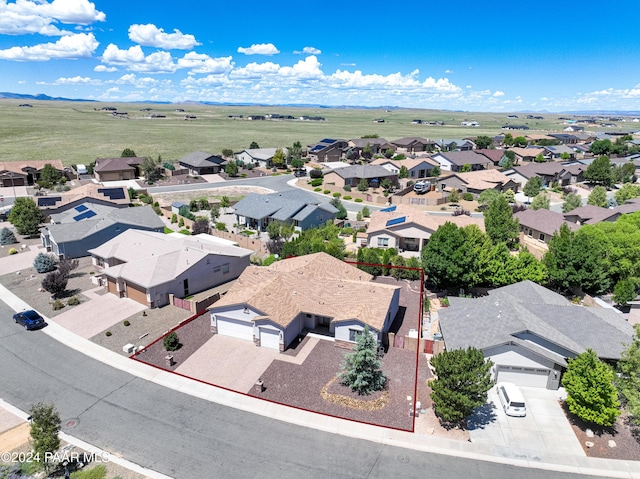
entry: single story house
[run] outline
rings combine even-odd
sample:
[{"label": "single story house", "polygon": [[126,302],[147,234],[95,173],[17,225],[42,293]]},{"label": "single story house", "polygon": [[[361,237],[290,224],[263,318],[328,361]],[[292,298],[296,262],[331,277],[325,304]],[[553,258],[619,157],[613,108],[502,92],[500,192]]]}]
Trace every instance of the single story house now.
[{"label": "single story house", "polygon": [[436,143],[433,141],[425,138],[419,137],[404,137],[390,142],[399,151],[412,154],[422,152],[430,152],[435,151],[436,147]]},{"label": "single story house", "polygon": [[324,183],[333,184],[338,187],[342,187],[346,186],[357,187],[362,179],[366,180],[370,186],[377,186],[385,179],[390,179],[394,185],[397,185],[397,174],[382,166],[376,165],[369,164],[365,165],[355,165],[332,170],[324,175]]},{"label": "single story house", "polygon": [[546,162],[548,153],[544,148],[540,147],[513,147],[508,149],[515,154],[515,164],[521,164],[530,162],[534,162],[538,155],[542,155]]},{"label": "single story house", "polygon": [[400,287],[373,283],[371,275],[325,253],[324,252],[281,260],[267,267],[249,266],[224,296],[210,308],[212,333],[225,335],[253,342],[256,346],[284,351],[296,339],[306,331],[320,329],[332,336],[338,341],[353,343],[367,325],[378,341],[382,342],[399,309],[399,293]]},{"label": "single story house", "polygon": [[301,190],[292,190],[267,194],[250,193],[233,206],[237,224],[262,231],[266,230],[267,225],[274,220],[284,223],[292,223],[297,230],[303,230],[321,225],[333,220],[338,212],[336,208],[326,201],[324,197]]},{"label": "single story house", "polygon": [[595,351],[599,358],[608,361],[618,360],[626,344],[631,342],[634,331],[632,326],[611,308],[587,307],[573,304],[562,296],[530,281],[524,281],[490,291],[486,296],[475,298],[449,297],[450,306],[439,311],[440,329],[447,351],[472,347],[482,350],[485,357],[493,362],[493,378],[497,381],[509,381],[521,386],[558,389],[568,360],[575,357],[589,348]]},{"label": "single story house", "polygon": [[76,207],[84,203],[89,204],[94,204],[119,208],[128,208],[131,201],[129,195],[128,189],[124,187],[106,187],[93,183],[88,183],[68,191],[46,196],[40,196],[34,197],[37,205],[47,219],[52,215],[59,214]]},{"label": "single story house", "polygon": [[65,168],[60,160],[31,160],[27,161],[12,161],[0,162],[0,187],[28,186],[33,185],[40,179],[40,174],[43,168],[48,164],[52,166],[68,179],[75,177],[70,168]]},{"label": "single story house", "polygon": [[570,133],[550,133],[547,135],[557,140],[562,144],[569,145],[578,143],[581,140],[577,136]]},{"label": "single story house", "polygon": [[371,155],[382,154],[388,150],[396,151],[397,147],[383,138],[358,138],[356,139],[352,139],[348,141],[348,148],[359,157],[361,157],[364,149],[368,146],[371,148]]},{"label": "single story house", "polygon": [[111,181],[130,180],[140,177],[140,166],[145,158],[137,157],[120,157],[118,158],[97,158],[93,169],[95,178],[101,182]]},{"label": "single story house", "polygon": [[432,176],[433,168],[440,165],[429,157],[425,157],[421,158],[398,160],[394,160],[382,158],[378,158],[370,163],[372,165],[377,165],[387,169],[394,174],[399,175],[401,167],[407,168],[408,172],[408,179],[416,179]]},{"label": "single story house", "polygon": [[195,151],[179,159],[178,162],[180,166],[188,170],[191,175],[195,176],[209,174],[216,174],[224,170],[227,163],[227,161],[220,156],[198,151]]},{"label": "single story house", "polygon": [[562,224],[567,224],[570,230],[574,231],[578,229],[578,225],[567,220],[562,213],[554,212],[543,208],[538,210],[528,209],[514,213],[513,217],[519,220],[520,230],[526,236],[541,243],[548,244],[555,232],[559,230]]},{"label": "single story house", "polygon": [[150,308],[160,307],[170,303],[170,295],[182,298],[225,284],[237,278],[249,266],[252,250],[229,245],[227,241],[208,235],[187,236],[178,233],[167,235],[162,232],[128,230],[89,251],[94,265],[100,268],[105,279],[109,293],[122,297],[128,297]]},{"label": "single story house", "polygon": [[462,170],[465,165],[470,165],[472,171],[492,168],[494,162],[486,156],[472,151],[444,151],[433,155],[432,154],[432,159],[438,162],[442,171],[447,171],[458,172]]},{"label": "single story house", "polygon": [[[255,166],[263,168],[271,168],[273,165],[272,160],[278,149],[279,148],[261,148],[259,149],[246,149],[234,154],[235,158],[247,164],[251,163]],[[282,148],[285,158],[288,153],[288,148]]]},{"label": "single story house", "polygon": [[503,158],[505,150],[497,149],[475,149],[474,152],[481,155],[485,156],[492,161],[493,165],[497,167],[501,159]]},{"label": "single story house", "polygon": [[51,223],[41,228],[41,240],[43,245],[47,250],[60,257],[78,258],[89,255],[89,250],[102,244],[129,229],[134,229],[160,232],[164,232],[164,224],[151,206],[124,208],[119,208],[87,202],[58,214],[51,215]]},{"label": "single story house", "polygon": [[435,142],[438,149],[443,152],[458,151],[470,151],[475,148],[475,144],[472,140],[468,139],[441,139]]},{"label": "single story house", "polygon": [[[543,149],[546,150],[546,154],[544,156],[548,157],[553,160],[558,160],[562,159],[567,161],[576,159],[576,153],[575,149],[566,145],[551,145],[549,146],[544,146]],[[564,154],[565,158],[562,158]]]},{"label": "single story house", "polygon": [[308,146],[308,150],[307,155],[311,161],[320,162],[332,162],[341,160],[345,151],[348,147],[347,140],[339,139],[325,138],[316,143]]},{"label": "single story house", "polygon": [[480,170],[462,173],[454,173],[437,178],[436,182],[438,191],[450,191],[454,189],[460,192],[464,193],[468,192],[477,195],[488,189],[496,190],[502,193],[511,190],[516,193],[520,185],[514,180],[495,169]]},{"label": "single story house", "polygon": [[441,226],[448,222],[454,223],[459,227],[475,225],[484,232],[484,217],[472,217],[465,215],[454,216],[442,215],[431,215],[424,211],[418,210],[407,205],[396,205],[380,211],[372,212],[366,235],[367,246],[371,248],[394,248],[402,252],[414,252],[419,253],[428,242],[432,234]]},{"label": "single story house", "polygon": [[585,205],[570,211],[564,214],[565,219],[570,222],[578,225],[589,224],[594,224],[605,221],[613,222],[617,220],[621,215],[633,213],[640,211],[640,198],[635,198],[629,200],[624,204],[611,208],[607,208],[591,205]]},{"label": "single story house", "polygon": [[521,185],[524,186],[529,179],[536,176],[541,178],[542,186],[550,186],[556,181],[562,186],[566,186],[583,180],[587,166],[577,163],[566,165],[556,162],[551,162],[539,163],[534,162],[519,166],[515,166],[503,172],[508,176]]}]

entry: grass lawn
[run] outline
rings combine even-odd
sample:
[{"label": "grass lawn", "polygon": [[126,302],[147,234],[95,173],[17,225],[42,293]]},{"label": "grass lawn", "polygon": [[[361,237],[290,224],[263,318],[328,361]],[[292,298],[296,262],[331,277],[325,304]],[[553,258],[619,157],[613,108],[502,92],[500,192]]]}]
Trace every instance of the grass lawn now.
[{"label": "grass lawn", "polygon": [[[197,150],[219,154],[225,147],[237,151],[248,147],[254,140],[261,147],[291,146],[297,140],[304,146],[328,137],[351,139],[373,134],[392,140],[404,137],[418,136],[433,139],[458,138],[505,133],[500,127],[508,123],[529,125],[531,132],[560,131],[563,126],[557,115],[545,114],[542,120],[511,119],[506,118],[508,113],[479,113],[408,109],[389,110],[286,107],[245,107],[132,103],[65,102],[57,101],[31,101],[32,108],[18,107],[23,100],[0,99],[0,161],[59,159],[66,165],[91,162],[100,157],[119,157],[125,148],[132,148],[138,156],[160,157],[164,160],[174,160]],[[229,115],[269,114],[276,113],[298,117],[304,115],[325,117],[326,121],[273,120],[251,121],[244,119],[229,119]],[[445,121],[445,126],[414,125],[410,122],[414,119]],[[114,117],[111,113],[98,110],[108,106],[128,113],[128,119]],[[462,120],[476,120],[482,125],[477,128],[459,126]],[[166,118],[149,119],[149,113],[166,115]],[[196,120],[184,121],[185,114],[196,116]],[[374,118],[383,118],[385,123],[373,123]],[[527,132],[511,131],[514,137]],[[184,108],[183,112],[174,111],[177,107]],[[152,108],[151,112],[140,111],[145,108]]]}]

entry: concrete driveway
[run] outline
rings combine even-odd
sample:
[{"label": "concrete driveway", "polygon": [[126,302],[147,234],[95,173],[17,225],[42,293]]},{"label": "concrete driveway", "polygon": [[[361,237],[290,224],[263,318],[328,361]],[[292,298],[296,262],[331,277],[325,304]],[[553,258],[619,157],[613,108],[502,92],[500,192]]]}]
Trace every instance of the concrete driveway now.
[{"label": "concrete driveway", "polygon": [[554,391],[538,388],[519,387],[526,401],[527,417],[510,417],[504,413],[494,385],[489,393],[488,403],[476,411],[469,419],[468,424],[471,442],[489,446],[495,455],[504,457],[540,461],[553,460],[553,456],[586,456],[565,415],[558,401],[564,391]]},{"label": "concrete driveway", "polygon": [[[38,253],[42,252],[46,253],[46,249],[40,245],[25,246],[27,247],[21,249],[20,245],[16,245],[20,252],[16,254],[0,258],[0,274],[14,273],[25,269],[32,268],[34,260]],[[10,248],[16,246],[8,245],[3,248]]]}]

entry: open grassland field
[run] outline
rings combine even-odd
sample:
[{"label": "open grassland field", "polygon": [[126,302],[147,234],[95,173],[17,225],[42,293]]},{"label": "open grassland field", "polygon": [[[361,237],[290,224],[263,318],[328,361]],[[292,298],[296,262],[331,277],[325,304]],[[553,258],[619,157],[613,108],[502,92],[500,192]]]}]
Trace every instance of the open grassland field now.
[{"label": "open grassland field", "polygon": [[[536,132],[562,131],[563,125],[558,115],[542,114],[543,120],[525,120],[526,114],[519,114],[519,119],[507,119],[508,113],[478,113],[407,109],[352,109],[285,107],[213,106],[194,104],[105,103],[50,101],[29,101],[31,108],[18,106],[25,101],[4,99],[0,103],[0,161],[60,159],[66,165],[89,162],[102,157],[118,157],[125,148],[132,148],[138,156],[162,157],[165,161],[175,160],[193,151],[202,151],[219,154],[226,147],[238,152],[255,141],[262,147],[284,147],[300,141],[303,147],[328,137],[349,139],[374,134],[389,140],[412,136],[419,136],[435,140],[461,138],[506,133],[501,128],[504,124],[527,125],[531,130],[510,132],[515,136]],[[276,120],[252,121],[245,119],[250,115],[277,114],[283,115],[324,117],[326,121]],[[115,107],[120,112],[128,112],[128,118],[119,118],[106,111],[99,111],[104,107]],[[426,121],[443,121],[445,126],[430,126],[410,123],[415,119]],[[474,120],[480,123],[480,127],[461,127],[460,122]],[[244,119],[230,119],[228,115],[243,115]],[[148,118],[151,114],[167,116],[164,118]],[[196,116],[195,120],[185,120],[186,115]],[[375,123],[373,119],[384,119],[384,123]],[[152,111],[140,111],[148,108]]]}]

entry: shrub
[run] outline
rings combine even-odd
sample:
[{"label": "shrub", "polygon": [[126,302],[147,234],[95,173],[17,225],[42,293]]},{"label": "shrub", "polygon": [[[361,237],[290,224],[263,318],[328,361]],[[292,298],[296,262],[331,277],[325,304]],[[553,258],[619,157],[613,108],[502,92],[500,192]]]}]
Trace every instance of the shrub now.
[{"label": "shrub", "polygon": [[352,198],[353,197],[346,195],[348,196],[344,196],[343,199],[346,200],[351,200]]},{"label": "shrub", "polygon": [[226,224],[223,222],[216,222],[215,226],[216,228],[216,230],[223,231],[227,231]]},{"label": "shrub", "polygon": [[56,259],[53,255],[41,252],[37,254],[34,260],[33,265],[34,269],[39,273],[47,273],[56,269],[57,263]]},{"label": "shrub", "polygon": [[105,336],[109,337],[112,336],[112,332],[110,331],[106,331],[105,334]]},{"label": "shrub", "polygon": [[268,266],[274,263],[278,259],[274,256],[276,255],[269,255],[268,257],[264,258],[264,260],[262,262],[262,266]]},{"label": "shrub", "polygon": [[10,248],[8,252],[9,255],[13,255],[18,253],[18,250],[15,248]]},{"label": "shrub", "polygon": [[80,304],[80,300],[75,296],[73,296],[67,301],[67,305],[70,306],[74,306]]},{"label": "shrub", "polygon": [[178,223],[179,228],[184,226],[184,220],[181,216]]},{"label": "shrub", "polygon": [[341,197],[341,193],[337,192],[336,192],[331,195],[335,198],[339,198]]},{"label": "shrub", "polygon": [[363,200],[360,198],[356,198],[354,201],[358,203],[362,202]]},{"label": "shrub", "polygon": [[329,194],[330,192],[330,190],[326,189],[323,191],[323,194]]},{"label": "shrub", "polygon": [[351,186],[349,185],[344,185],[343,188],[343,190],[347,192],[351,192]]},{"label": "shrub", "polygon": [[171,217],[171,221],[170,221],[172,224],[177,222],[178,221],[177,216],[178,215],[174,213]]},{"label": "shrub", "polygon": [[313,189],[315,190],[313,191],[318,192],[322,190],[322,189],[321,187],[317,187]]},{"label": "shrub", "polygon": [[6,245],[13,244],[17,242],[15,235],[12,230],[8,229],[10,228],[4,227],[0,232],[0,245]]},{"label": "shrub", "polygon": [[321,169],[315,168],[311,170],[309,174],[312,179],[322,178],[323,176]]},{"label": "shrub", "polygon": [[465,192],[462,197],[464,201],[473,201],[473,194],[469,193],[470,192]]},{"label": "shrub", "polygon": [[55,300],[52,304],[53,311],[54,310],[59,310],[65,307],[65,304],[60,300]]},{"label": "shrub", "polygon": [[182,229],[178,231],[181,234],[187,235],[191,235],[191,232],[187,229]]},{"label": "shrub", "polygon": [[321,186],[323,182],[323,179],[321,178],[316,178],[318,179],[313,179],[309,182],[310,186],[314,187]]},{"label": "shrub", "polygon": [[107,472],[105,464],[101,464],[96,466],[89,469],[74,471],[71,475],[71,479],[105,479],[107,476]]},{"label": "shrub", "polygon": [[123,323],[124,326],[126,327],[130,326],[131,323],[127,320],[126,319]]},{"label": "shrub", "polygon": [[164,348],[168,351],[175,351],[180,348],[180,344],[178,336],[175,331],[174,331],[165,336],[163,340],[163,344]]}]

